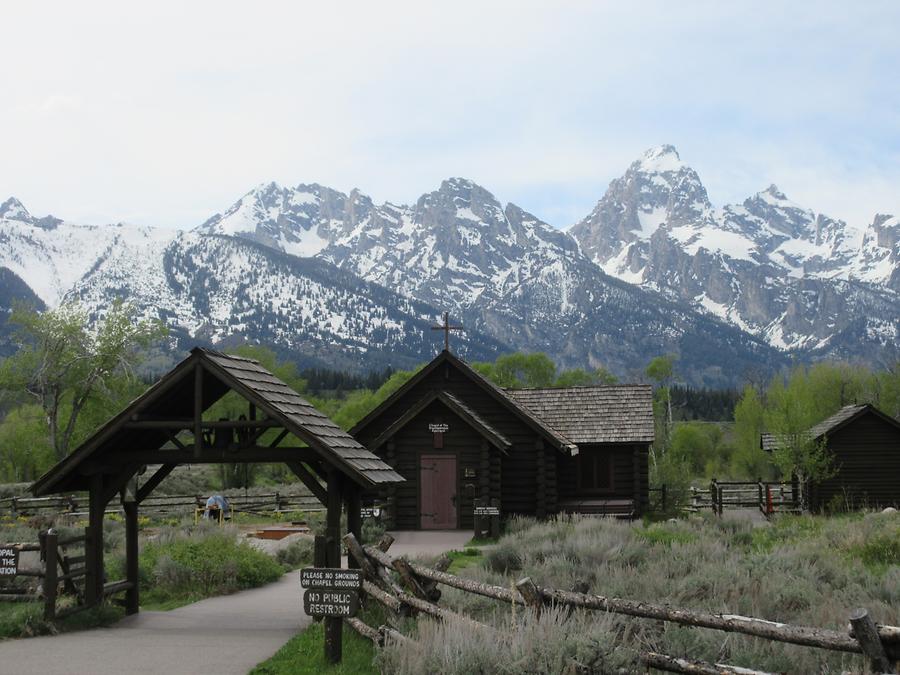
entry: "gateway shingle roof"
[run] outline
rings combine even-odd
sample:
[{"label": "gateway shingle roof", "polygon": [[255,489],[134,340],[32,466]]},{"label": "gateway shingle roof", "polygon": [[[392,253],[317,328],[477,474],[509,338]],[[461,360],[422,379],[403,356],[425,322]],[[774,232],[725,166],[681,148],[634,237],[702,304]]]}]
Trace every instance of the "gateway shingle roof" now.
[{"label": "gateway shingle roof", "polygon": [[275,411],[276,416],[283,416],[286,428],[297,431],[301,430],[313,436],[337,457],[373,484],[404,481],[402,477],[375,455],[360,445],[358,441],[339,427],[329,418],[315,408],[289,386],[263,367],[257,361],[210,350],[197,348],[194,353],[199,352],[214,364],[220,367],[237,381],[250,389]]},{"label": "gateway shingle roof", "polygon": [[655,438],[652,390],[651,385],[604,385],[563,388],[510,389],[505,392],[519,404],[525,407],[546,424],[576,444],[598,443],[652,443]]}]

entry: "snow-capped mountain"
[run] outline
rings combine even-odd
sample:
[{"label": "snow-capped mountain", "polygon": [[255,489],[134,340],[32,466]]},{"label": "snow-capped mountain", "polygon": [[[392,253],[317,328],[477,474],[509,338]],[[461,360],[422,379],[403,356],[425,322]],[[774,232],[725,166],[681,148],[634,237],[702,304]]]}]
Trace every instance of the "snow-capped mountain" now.
[{"label": "snow-capped mountain", "polygon": [[[177,343],[236,344],[248,341],[272,344],[277,350],[301,356],[305,364],[350,368],[377,368],[389,363],[405,367],[418,363],[433,348],[434,340],[429,327],[439,313],[435,308],[369,283],[324,261],[296,257],[241,238],[120,225],[80,226],[55,219],[52,229],[45,228],[19,204],[9,209],[8,201],[0,217],[0,353],[9,351],[6,317],[15,300],[23,300],[40,307],[57,305],[65,297],[76,299],[97,317],[118,297],[133,303],[141,317],[164,319]],[[459,350],[476,358],[493,358],[508,347],[474,330],[457,339]]]},{"label": "snow-capped mountain", "polygon": [[679,299],[719,317],[763,339],[777,348],[837,355],[876,353],[894,359],[900,334],[900,301],[897,284],[900,274],[897,219],[879,215],[869,228],[857,228],[792,203],[774,184],[738,205],[714,208],[696,172],[684,163],[671,145],[651,149],[631,165],[623,176],[613,181],[593,211],[569,230],[587,255],[608,274]]},{"label": "snow-capped mountain", "polygon": [[[698,314],[682,304],[610,278],[580,252],[576,241],[513,204],[501,205],[490,192],[469,180],[455,178],[444,181],[438,189],[419,198],[414,205],[377,204],[356,189],[347,195],[316,185],[300,185],[292,189],[268,184],[251,191],[223,214],[215,216],[199,228],[199,232],[248,238],[290,253],[296,242],[316,242],[317,257],[379,285],[448,310],[467,324],[517,348],[546,351],[566,365],[604,365],[621,372],[638,369],[650,356],[669,351],[682,353],[688,367],[712,382],[735,377],[756,366],[760,348],[776,363],[780,356],[739,332]],[[709,349],[690,355],[702,333]]]},{"label": "snow-capped mountain", "polygon": [[590,215],[564,233],[513,204],[503,205],[485,188],[462,178],[449,179],[411,205],[378,204],[356,189],[347,194],[314,183],[285,187],[270,182],[254,189],[189,233],[122,225],[78,226],[51,217],[36,219],[14,198],[0,205],[0,285],[21,296],[31,292],[48,307],[75,296],[97,315],[116,297],[129,298],[144,315],[164,318],[176,337],[218,344],[259,340],[340,367],[365,369],[389,362],[403,366],[429,358],[440,340],[427,327],[445,309],[466,324],[466,336],[454,338],[461,353],[487,359],[508,348],[545,351],[564,366],[606,366],[624,375],[636,372],[655,354],[679,353],[681,371],[693,382],[713,385],[736,381],[748,371],[771,371],[792,359],[828,356],[876,362],[897,357],[900,284],[900,218],[878,215],[867,228],[856,229],[798,206],[773,186],[738,205],[714,208],[698,176],[670,145],[649,150],[612,184]]}]

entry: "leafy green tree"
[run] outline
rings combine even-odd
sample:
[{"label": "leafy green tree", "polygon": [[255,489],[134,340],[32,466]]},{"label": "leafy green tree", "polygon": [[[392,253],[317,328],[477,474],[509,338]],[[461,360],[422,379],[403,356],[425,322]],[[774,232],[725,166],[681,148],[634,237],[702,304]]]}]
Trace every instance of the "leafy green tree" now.
[{"label": "leafy green tree", "polygon": [[472,365],[476,370],[499,386],[509,388],[538,387],[552,387],[556,376],[556,367],[552,360],[544,353],[527,353],[517,352],[499,356],[494,363],[476,363]]},{"label": "leafy green tree", "polygon": [[675,378],[674,365],[675,355],[665,355],[656,357],[650,361],[645,370],[645,374],[655,383],[654,408],[656,427],[656,440],[654,444],[651,459],[655,462],[658,454],[663,454],[669,446],[672,424],[671,386]]},{"label": "leafy green tree", "polygon": [[584,386],[601,384],[602,385],[614,384],[618,382],[618,378],[603,367],[601,366],[597,370],[590,372],[580,369],[573,369],[562,371],[556,378],[552,386],[557,387]]},{"label": "leafy green tree", "polygon": [[402,386],[420,370],[422,366],[410,371],[397,371],[378,389],[373,392],[369,390],[361,390],[350,394],[334,415],[333,420],[340,426],[346,430],[351,428]]},{"label": "leafy green tree", "polygon": [[756,389],[748,385],[744,390],[741,400],[736,404],[734,413],[735,423],[734,429],[735,435],[735,452],[732,462],[732,469],[736,476],[747,478],[772,477],[773,464],[770,456],[760,447],[760,436],[765,431],[764,412],[763,403]]},{"label": "leafy green tree", "polygon": [[822,480],[834,475],[836,469],[825,441],[811,438],[808,430],[833,410],[822,413],[823,406],[818,397],[819,393],[803,369],[796,369],[785,382],[778,378],[774,379],[766,393],[766,405],[764,413],[764,423],[768,432],[776,437],[777,447],[772,452],[772,460],[781,471],[783,476],[796,476],[801,486],[801,508],[807,509],[806,488],[810,481]]},{"label": "leafy green tree", "polygon": [[19,351],[0,365],[0,390],[13,397],[25,392],[43,411],[50,445],[57,460],[63,459],[79,436],[79,422],[84,412],[95,401],[113,398],[122,378],[135,380],[134,370],[144,350],[162,338],[166,332],[158,322],[136,321],[130,305],[118,302],[91,328],[86,313],[77,304],[69,303],[43,313],[21,308],[15,309],[9,322],[19,325],[16,334]]},{"label": "leafy green tree", "polygon": [[46,431],[44,411],[38,404],[24,404],[9,412],[0,424],[0,475],[3,481],[10,482],[33,481],[54,463],[54,455]]}]

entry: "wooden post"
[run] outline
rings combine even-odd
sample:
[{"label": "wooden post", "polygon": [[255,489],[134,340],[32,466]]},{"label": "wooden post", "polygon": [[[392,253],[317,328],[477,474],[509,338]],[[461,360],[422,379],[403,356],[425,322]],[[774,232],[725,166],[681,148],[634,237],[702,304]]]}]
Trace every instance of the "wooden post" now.
[{"label": "wooden post", "polygon": [[137,614],[139,610],[139,570],[138,531],[138,504],[133,501],[125,501],[123,505],[125,520],[125,531],[126,539],[125,546],[126,562],[125,566],[126,580],[131,583],[131,587],[126,591],[125,600],[125,615]]},{"label": "wooden post", "polygon": [[384,533],[376,547],[383,552],[387,552],[390,548],[394,541],[394,537],[388,533]]},{"label": "wooden post", "polygon": [[193,423],[194,445],[194,456],[198,458],[201,456],[203,447],[202,426],[203,401],[202,396],[203,370],[199,360],[195,367],[194,398],[194,418]]},{"label": "wooden post", "polygon": [[322,535],[315,535],[314,540],[314,561],[313,563],[314,567],[328,567],[327,556],[327,552],[326,537]]},{"label": "wooden post", "polygon": [[634,504],[634,513],[635,517],[641,517],[643,513],[641,476],[640,455],[639,447],[636,446],[632,453],[632,496]]},{"label": "wooden post", "polygon": [[58,582],[57,566],[58,544],[58,534],[51,529],[41,534],[42,549],[41,553],[45,563],[45,572],[43,581],[44,599],[44,620],[49,621],[55,620],[55,611]]},{"label": "wooden post", "polygon": [[717,482],[715,478],[712,478],[710,485],[710,502],[713,513],[716,514],[718,513],[716,502],[718,490],[717,486]]},{"label": "wooden post", "polygon": [[546,503],[546,496],[547,488],[546,481],[544,445],[542,439],[538,439],[535,444],[536,462],[536,511],[535,515],[539,519],[545,518],[547,514]]},{"label": "wooden post", "polygon": [[873,671],[879,673],[896,673],[886,654],[875,624],[865,608],[860,608],[853,611],[850,616],[850,622],[855,636],[868,660]]},{"label": "wooden post", "polygon": [[765,514],[765,511],[763,497],[764,486],[762,478],[758,478],[757,484],[758,490],[758,506],[759,510]]},{"label": "wooden post", "polygon": [[[327,557],[327,540],[325,536],[321,535],[315,535],[314,540],[313,565],[315,567],[323,568],[328,566]],[[313,617],[313,622],[322,622],[322,617]]]},{"label": "wooden post", "polygon": [[540,590],[534,583],[530,577],[526,577],[516,582],[516,588],[519,592],[527,605],[532,609],[536,617],[540,616],[543,604],[543,596]]},{"label": "wooden post", "polygon": [[477,498],[473,500],[473,507],[476,511],[473,517],[474,527],[474,536],[477,540],[483,537],[486,529],[484,525],[484,516],[478,515],[477,509],[487,504],[489,500]]},{"label": "wooden post", "polygon": [[[341,538],[340,527],[342,500],[342,476],[336,469],[330,469],[327,474],[327,494],[326,535],[327,567],[341,568]],[[340,663],[342,654],[342,633],[343,623],[340,617],[325,617],[324,622],[325,628],[324,651],[326,663]]]},{"label": "wooden post", "polygon": [[[387,529],[393,529],[396,525],[396,487],[394,483],[390,483],[386,489],[386,498],[385,507],[386,513],[384,517],[385,525]],[[395,451],[395,442],[389,441],[386,445],[385,459],[387,463],[396,470],[397,466]]]},{"label": "wooden post", "polygon": [[429,594],[416,577],[411,568],[409,561],[404,555],[393,560],[393,567],[398,573],[405,585],[415,596],[425,600],[429,600]]},{"label": "wooden post", "polygon": [[[358,541],[362,541],[362,537],[361,533],[362,527],[360,487],[348,482],[345,487],[347,493],[345,498],[347,514],[348,531],[353,534]],[[359,566],[354,556],[348,556],[348,568],[356,568]]]},{"label": "wooden post", "polygon": [[499,499],[494,498],[490,500],[490,504],[498,509],[498,515],[489,516],[490,522],[490,535],[492,539],[498,539],[500,536],[500,514],[499,516],[500,503]]},{"label": "wooden post", "polygon": [[86,584],[85,593],[85,598],[87,606],[97,606],[103,601],[104,570],[103,525],[105,507],[103,478],[101,474],[95,474],[91,479],[89,495],[89,523],[91,532],[90,549],[90,585]]}]

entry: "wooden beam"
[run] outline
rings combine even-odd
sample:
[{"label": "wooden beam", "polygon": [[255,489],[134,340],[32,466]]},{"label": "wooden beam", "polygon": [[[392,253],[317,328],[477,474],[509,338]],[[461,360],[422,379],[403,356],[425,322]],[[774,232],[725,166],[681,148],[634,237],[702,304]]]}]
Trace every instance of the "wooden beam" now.
[{"label": "wooden beam", "polygon": [[287,429],[282,429],[278,436],[270,443],[268,447],[271,448],[277,447],[284,439],[289,433]]},{"label": "wooden beam", "polygon": [[263,446],[233,450],[225,448],[204,448],[201,454],[196,454],[194,445],[187,445],[184,449],[168,450],[157,449],[151,450],[140,450],[110,454],[94,463],[85,463],[82,473],[89,474],[101,469],[107,471],[120,468],[127,464],[173,464],[236,463],[273,463],[293,461],[299,461],[308,463],[317,461],[320,457],[313,449],[304,447],[288,447],[270,448]]},{"label": "wooden beam", "polygon": [[[201,429],[226,429],[247,428],[264,430],[283,427],[281,423],[275,420],[267,419],[263,420],[231,420],[201,421]],[[157,429],[177,431],[191,429],[196,421],[192,419],[180,419],[176,420],[141,420],[128,422],[124,425],[126,429]]]},{"label": "wooden beam", "polygon": [[152,492],[174,469],[178,465],[174,464],[163,464],[138,490],[136,494],[136,503],[140,503],[149,496]]},{"label": "wooden beam", "polygon": [[115,495],[118,492],[123,488],[139,469],[142,463],[130,463],[119,469],[117,473],[104,481],[104,487],[103,498],[104,504],[108,503]]},{"label": "wooden beam", "polygon": [[301,462],[286,462],[286,464],[291,470],[312,493],[319,501],[322,505],[327,507],[328,503],[327,491],[318,481],[306,468]]}]

